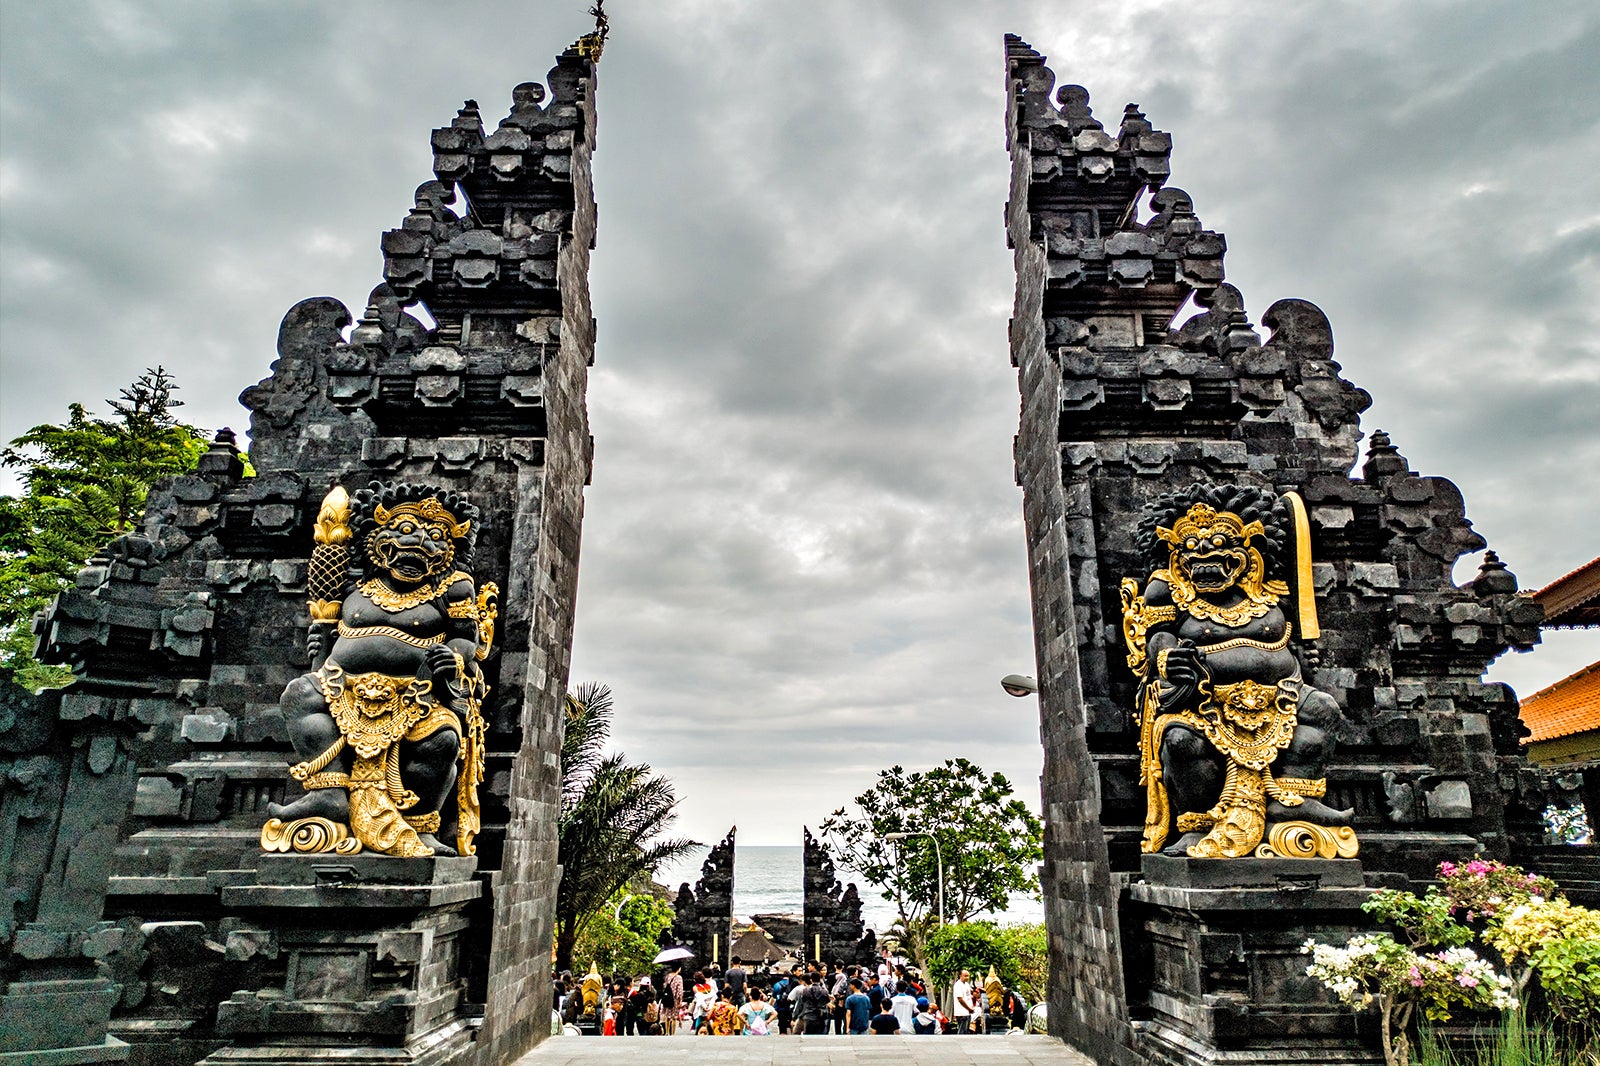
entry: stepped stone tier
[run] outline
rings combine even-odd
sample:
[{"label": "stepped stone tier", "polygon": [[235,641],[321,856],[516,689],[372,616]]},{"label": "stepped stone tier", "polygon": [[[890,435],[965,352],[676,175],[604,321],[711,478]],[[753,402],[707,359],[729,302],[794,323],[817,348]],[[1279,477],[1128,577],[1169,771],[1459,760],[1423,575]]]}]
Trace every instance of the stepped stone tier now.
[{"label": "stepped stone tier", "polygon": [[[560,747],[585,484],[592,460],[584,394],[595,341],[587,278],[596,217],[591,184],[597,34],[563,52],[545,82],[513,89],[510,112],[490,131],[473,101],[433,134],[434,170],[398,227],[382,235],[383,277],[357,318],[334,298],[306,299],[286,313],[271,374],[240,397],[251,412],[250,478],[231,432],[222,431],[196,471],[153,490],[144,528],[102,550],[40,622],[42,656],[74,665],[78,683],[0,714],[0,845],[8,890],[0,917],[0,1050],[55,1049],[53,1061],[318,1062],[367,1046],[371,1063],[508,1063],[548,1034]],[[356,495],[375,482],[419,488],[373,502],[396,514],[402,499],[424,519],[442,499],[458,533],[472,501],[472,587],[500,590],[469,613],[495,616],[475,659],[465,594],[440,598],[464,662],[429,664],[449,695],[429,736],[458,742],[431,764],[415,755],[430,740],[415,730],[396,742],[400,780],[389,793],[408,820],[380,811],[398,837],[368,826],[366,849],[307,854],[292,839],[264,854],[263,823],[304,791],[289,774],[304,708],[319,710],[331,688],[284,691],[311,668],[307,634],[314,524],[332,485]],[[455,771],[482,773],[473,797],[406,804]],[[429,643],[398,599],[379,610],[391,645]],[[384,766],[379,744],[364,765],[316,767],[310,778]]]},{"label": "stepped stone tier", "polygon": [[876,959],[877,949],[875,933],[865,928],[859,891],[854,883],[842,886],[837,877],[834,863],[826,849],[805,827],[802,848],[804,938],[801,956],[816,961],[868,964]]},{"label": "stepped stone tier", "polygon": [[[1100,1062],[1200,1061],[1224,1045],[1259,1056],[1271,1013],[1282,1055],[1339,1062],[1354,1035],[1295,1018],[1308,1016],[1284,953],[1296,923],[1228,949],[1216,930],[1237,938],[1238,913],[1206,915],[1215,882],[1128,897],[1130,882],[1168,876],[1172,863],[1297,860],[1180,858],[1151,866],[1150,779],[1141,780],[1140,684],[1154,679],[1127,640],[1125,578],[1139,595],[1153,575],[1143,518],[1162,496],[1210,486],[1298,499],[1307,523],[1305,580],[1273,594],[1296,629],[1283,677],[1315,694],[1328,747],[1288,793],[1349,817],[1367,884],[1425,880],[1439,861],[1476,853],[1514,858],[1539,841],[1546,781],[1519,757],[1515,694],[1480,678],[1495,656],[1537,643],[1541,611],[1492,552],[1475,578],[1459,587],[1451,579],[1458,558],[1486,547],[1467,519],[1460,491],[1446,479],[1416,474],[1387,434],[1372,432],[1362,457],[1359,418],[1371,397],[1339,374],[1328,318],[1304,299],[1279,299],[1252,321],[1243,295],[1225,279],[1223,235],[1205,227],[1190,196],[1168,184],[1171,140],[1131,104],[1109,128],[1093,115],[1085,88],[1060,86],[1040,54],[1015,36],[1006,37],[1007,140],[1013,169],[1005,223],[1018,277],[1010,346],[1023,402],[1015,455],[1027,531],[1045,759],[1043,888],[1052,944],[1050,1026]],[[1317,892],[1304,866],[1273,899],[1323,908],[1316,929],[1361,921],[1348,896],[1363,889],[1323,880]],[[1200,948],[1161,957],[1203,959],[1187,977],[1148,956],[1150,943],[1176,943],[1181,934]],[[1314,601],[1320,630],[1303,629],[1297,607]],[[1285,635],[1276,627],[1245,638],[1274,647]],[[1245,1021],[1217,1022],[1221,1001]],[[1215,744],[1191,748],[1214,760]]]},{"label": "stepped stone tier", "polygon": [[724,969],[728,966],[733,933],[733,900],[736,827],[732,827],[727,835],[712,848],[702,864],[701,876],[692,887],[686,882],[682,883],[674,901],[675,916],[670,932],[670,942],[690,948],[696,956],[685,964],[690,968],[714,963]]}]

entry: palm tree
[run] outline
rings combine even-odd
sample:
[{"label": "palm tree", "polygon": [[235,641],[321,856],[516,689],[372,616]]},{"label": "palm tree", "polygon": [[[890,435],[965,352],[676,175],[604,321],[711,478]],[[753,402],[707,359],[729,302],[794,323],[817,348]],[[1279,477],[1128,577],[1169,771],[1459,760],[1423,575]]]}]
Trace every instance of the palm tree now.
[{"label": "palm tree", "polygon": [[555,908],[556,970],[571,969],[573,945],[581,931],[614,893],[637,877],[653,874],[662,865],[699,845],[692,839],[658,839],[675,819],[677,798],[669,779],[654,775],[647,763],[629,763],[623,753],[604,754],[614,709],[608,685],[584,684],[567,697],[567,718],[562,747],[562,793],[558,851],[562,872]]}]

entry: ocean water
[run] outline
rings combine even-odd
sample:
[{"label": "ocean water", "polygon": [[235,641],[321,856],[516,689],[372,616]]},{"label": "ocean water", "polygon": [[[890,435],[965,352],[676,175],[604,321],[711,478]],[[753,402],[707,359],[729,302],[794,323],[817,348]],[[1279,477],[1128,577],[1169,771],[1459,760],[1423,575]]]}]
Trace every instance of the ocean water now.
[{"label": "ocean water", "polygon": [[[749,921],[754,914],[777,913],[800,914],[803,909],[802,848],[798,846],[739,846],[735,847],[734,914],[740,921]],[[868,927],[880,932],[888,928],[896,918],[896,912],[876,888],[856,880],[863,902],[863,918]],[[692,885],[699,878],[701,865],[709,851],[708,847],[698,849],[657,873],[656,880],[675,892],[685,880]],[[1043,920],[1043,905],[1025,897],[1013,898],[1006,912],[985,917],[1003,922],[1039,922]],[[847,871],[840,871],[840,883],[848,883],[853,879]]]}]

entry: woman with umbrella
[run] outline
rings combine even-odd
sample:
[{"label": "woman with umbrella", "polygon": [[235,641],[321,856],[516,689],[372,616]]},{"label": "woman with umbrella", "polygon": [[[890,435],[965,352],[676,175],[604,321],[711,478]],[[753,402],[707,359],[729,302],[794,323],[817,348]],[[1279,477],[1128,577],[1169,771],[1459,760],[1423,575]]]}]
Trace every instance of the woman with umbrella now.
[{"label": "woman with umbrella", "polygon": [[665,949],[656,956],[652,963],[666,965],[666,974],[661,992],[661,1020],[663,1035],[675,1035],[678,1023],[682,1018],[685,997],[681,970],[683,960],[692,957],[693,953],[685,947],[678,946]]}]

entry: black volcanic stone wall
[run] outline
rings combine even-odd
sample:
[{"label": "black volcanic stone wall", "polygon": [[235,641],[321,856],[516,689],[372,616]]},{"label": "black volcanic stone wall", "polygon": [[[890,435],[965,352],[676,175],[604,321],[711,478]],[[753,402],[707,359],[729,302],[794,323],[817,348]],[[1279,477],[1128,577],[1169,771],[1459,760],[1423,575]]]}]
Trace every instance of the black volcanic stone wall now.
[{"label": "black volcanic stone wall", "polygon": [[[1491,552],[1478,578],[1459,588],[1450,579],[1457,559],[1486,545],[1472,529],[1453,483],[1415,474],[1386,435],[1374,432],[1358,476],[1359,415],[1371,398],[1340,376],[1327,317],[1305,300],[1279,300],[1261,315],[1265,340],[1250,321],[1242,295],[1224,280],[1224,236],[1204,228],[1187,193],[1166,185],[1171,140],[1131,104],[1111,130],[1094,118],[1082,87],[1057,87],[1044,58],[1016,37],[1007,37],[1007,133],[1013,168],[1006,227],[1018,278],[1010,345],[1023,401],[1015,458],[1027,527],[1044,745],[1045,901],[1052,938],[1051,1028],[1104,1062],[1127,1060],[1132,1051],[1119,958],[1116,914],[1120,883],[1137,870],[1143,807],[1132,715],[1135,681],[1124,665],[1117,583],[1143,574],[1133,541],[1137,519],[1152,496],[1199,481],[1235,482],[1303,494],[1310,512],[1322,638],[1303,655],[1306,681],[1334,695],[1345,712],[1329,777],[1329,803],[1354,809],[1367,871],[1426,879],[1440,860],[1478,853],[1502,857],[1536,838],[1542,784],[1519,758],[1515,696],[1507,687],[1480,682],[1487,664],[1507,649],[1535,644],[1541,614]],[[1201,313],[1175,325],[1191,298]]]},{"label": "black volcanic stone wall", "polygon": [[[251,983],[251,951],[203,952],[207,966],[186,965],[189,942],[230,944],[221,891],[256,864],[267,803],[284,798],[290,752],[278,700],[287,681],[305,670],[306,576],[313,519],[327,487],[405,478],[467,493],[483,514],[474,570],[502,588],[495,652],[484,665],[493,693],[483,709],[490,729],[477,864],[490,889],[461,938],[471,968],[467,997],[484,1008],[476,1053],[483,1064],[506,1063],[547,1035],[562,701],[567,682],[583,501],[592,456],[584,393],[595,340],[586,278],[596,222],[589,168],[595,132],[594,65],[577,46],[560,56],[547,84],[518,86],[509,116],[487,134],[473,101],[433,137],[435,171],[399,228],[383,235],[384,277],[358,321],[336,299],[306,299],[284,316],[272,375],[240,396],[251,412],[253,477],[245,479],[232,433],[223,432],[196,472],[160,486],[150,495],[145,528],[97,556],[41,622],[43,654],[79,667],[79,683],[39,706],[55,730],[30,738],[0,720],[7,813],[19,775],[29,778],[35,821],[0,815],[0,854],[10,855],[6,884],[42,884],[15,845],[46,833],[62,860],[92,836],[68,870],[77,933],[53,941],[61,967],[94,959],[119,989],[110,1031],[134,1043],[133,1062],[190,1062],[216,1048],[216,1003]],[[13,932],[61,894],[47,884],[27,889],[6,932],[1,978],[16,980],[31,942]],[[160,974],[182,971],[181,995],[168,994]],[[433,317],[433,328],[403,310],[416,303]],[[78,781],[63,799],[55,781]]]},{"label": "black volcanic stone wall", "polygon": [[686,883],[681,885],[674,902],[675,914],[672,929],[673,941],[694,951],[695,957],[686,964],[690,970],[715,962],[724,969],[728,968],[733,918],[734,867],[736,827],[712,848],[702,864],[701,875],[692,888]]},{"label": "black volcanic stone wall", "polygon": [[[877,939],[866,930],[862,916],[862,903],[855,883],[842,886],[837,877],[834,862],[823,845],[812,836],[808,827],[803,827],[802,871],[803,877],[804,957],[818,961],[866,964],[875,960]],[[819,942],[821,947],[821,955],[816,955]]]}]

